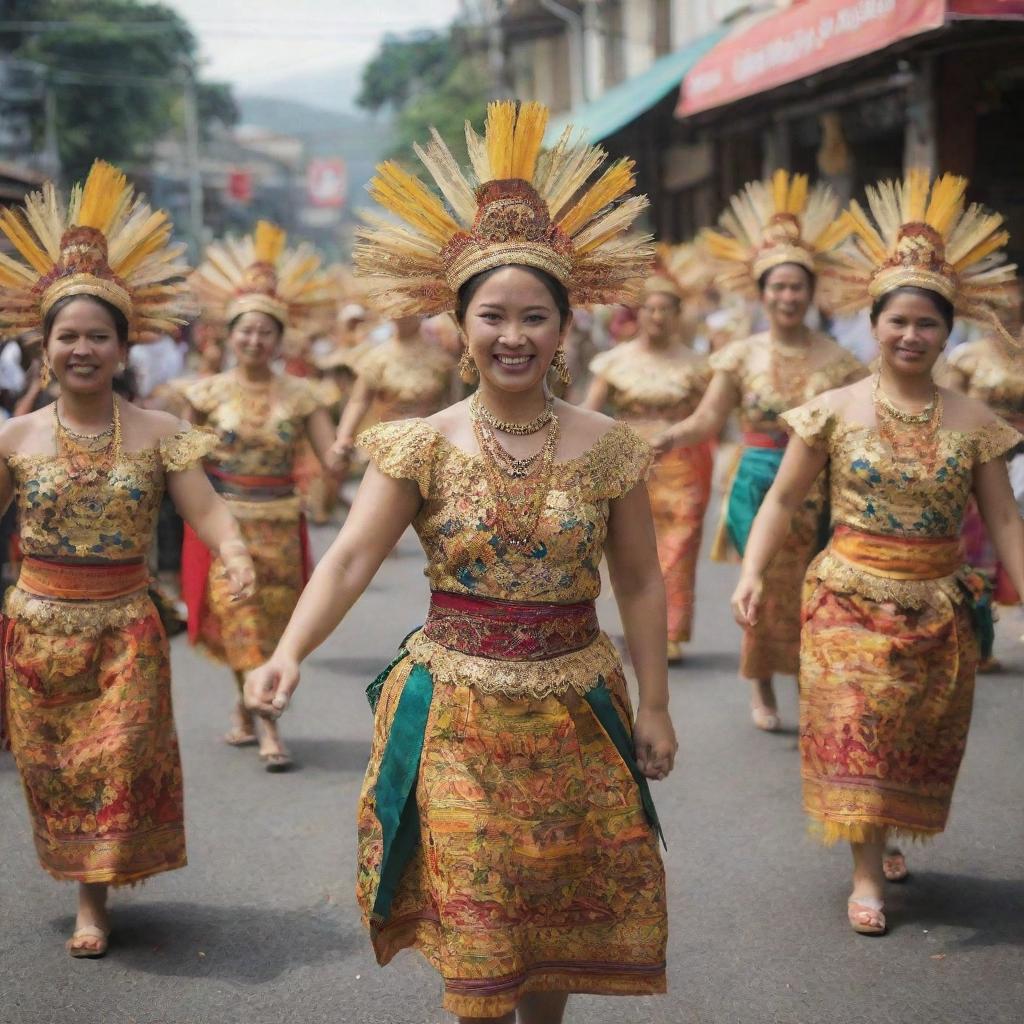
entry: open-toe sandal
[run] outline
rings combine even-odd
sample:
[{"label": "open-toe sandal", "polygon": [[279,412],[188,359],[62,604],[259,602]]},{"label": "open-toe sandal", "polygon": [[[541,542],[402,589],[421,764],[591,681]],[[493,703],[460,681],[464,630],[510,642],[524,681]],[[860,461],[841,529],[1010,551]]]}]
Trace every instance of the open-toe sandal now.
[{"label": "open-toe sandal", "polygon": [[781,726],[781,721],[777,711],[762,705],[752,705],[750,711],[752,721],[756,728],[763,731],[771,732],[775,732],[779,730]]},{"label": "open-toe sandal", "polygon": [[294,765],[294,764],[289,754],[283,751],[274,751],[276,752],[261,753],[259,755],[264,764],[265,770],[271,773],[277,773],[289,771]]},{"label": "open-toe sandal", "polygon": [[[108,945],[109,931],[93,925],[85,925],[76,928],[72,936],[65,944],[68,954],[73,958],[101,958],[107,953]],[[83,939],[98,940],[96,945],[86,945],[82,943]]]},{"label": "open-toe sandal", "polygon": [[885,934],[887,930],[886,918],[883,911],[884,907],[883,901],[867,897],[856,899],[852,898],[848,900],[848,918],[851,928],[859,934],[871,936],[880,936]]}]

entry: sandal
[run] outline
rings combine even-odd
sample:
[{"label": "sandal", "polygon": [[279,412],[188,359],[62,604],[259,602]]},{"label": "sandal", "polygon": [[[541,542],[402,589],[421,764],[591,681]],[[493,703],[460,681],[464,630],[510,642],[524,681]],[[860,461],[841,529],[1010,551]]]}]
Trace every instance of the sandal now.
[{"label": "sandal", "polygon": [[293,761],[288,753],[283,751],[276,751],[274,752],[260,753],[260,758],[264,763],[265,771],[272,773],[278,773],[290,770],[294,765]]},{"label": "sandal", "polygon": [[768,732],[773,732],[778,731],[781,727],[781,721],[777,711],[766,706],[762,705],[751,705],[751,719],[756,728]]},{"label": "sandal", "polygon": [[223,742],[232,747],[246,747],[254,745],[258,742],[258,738],[254,732],[248,732],[240,726],[236,725],[231,728],[223,737]]},{"label": "sandal", "polygon": [[904,854],[899,850],[887,851],[883,857],[882,864],[883,873],[886,880],[892,883],[898,883],[906,881],[910,874]]},{"label": "sandal", "polygon": [[[84,925],[76,928],[71,938],[64,944],[69,955],[73,958],[103,958],[107,952],[108,946],[109,931],[93,925]],[[81,939],[98,940],[98,945],[83,945]]]},{"label": "sandal", "polygon": [[667,646],[667,660],[668,664],[680,664],[683,660],[683,649],[680,643],[672,641],[668,641]]},{"label": "sandal", "polygon": [[868,897],[862,897],[858,899],[850,898],[848,902],[848,920],[851,927],[856,933],[871,936],[880,936],[885,934],[887,930],[886,920],[883,911],[884,905],[881,900]]}]

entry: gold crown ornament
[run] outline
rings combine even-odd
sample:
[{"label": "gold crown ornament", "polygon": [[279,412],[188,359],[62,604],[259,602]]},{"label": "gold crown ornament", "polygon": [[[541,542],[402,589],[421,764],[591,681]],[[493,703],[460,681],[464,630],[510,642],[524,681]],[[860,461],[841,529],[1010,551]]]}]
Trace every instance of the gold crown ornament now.
[{"label": "gold crown ornament", "polygon": [[369,189],[375,201],[404,223],[394,224],[373,214],[366,214],[367,225],[359,230],[353,258],[358,272],[368,279],[377,306],[390,315],[432,315],[456,309],[458,288],[476,274],[499,266],[524,265],[545,271],[565,286],[574,305],[630,301],[636,297],[653,256],[647,236],[621,237],[648,203],[645,196],[626,197],[635,184],[632,160],[617,160],[588,188],[587,183],[607,159],[601,148],[573,143],[573,128],[567,128],[551,151],[540,151],[550,113],[541,103],[504,101],[489,103],[483,139],[466,123],[466,137],[472,172],[464,173],[435,129],[427,147],[413,147],[448,205],[419,178],[390,161],[380,165]]},{"label": "gold crown ornament", "polygon": [[229,237],[208,246],[203,261],[190,278],[193,289],[205,312],[228,323],[247,312],[262,312],[276,319],[282,326],[296,328],[330,308],[336,300],[336,287],[331,275],[321,268],[320,256],[307,243],[286,250],[287,233],[272,222],[260,220],[252,233],[241,238]]},{"label": "gold crown ornament", "polygon": [[38,330],[50,310],[60,299],[84,294],[108,301],[128,319],[130,342],[148,342],[176,329],[192,310],[185,278],[189,269],[182,259],[184,245],[171,245],[172,225],[165,211],[154,211],[136,192],[119,169],[97,159],[84,184],[76,184],[65,209],[50,181],[26,198],[24,208],[0,210],[0,230],[12,244],[19,259],[0,253],[0,320],[15,330]]},{"label": "gold crown ornament", "polygon": [[1010,238],[1001,215],[964,203],[968,179],[951,174],[944,174],[933,182],[927,170],[911,170],[903,181],[883,181],[865,191],[871,216],[854,200],[837,225],[844,243],[836,251],[837,268],[831,272],[833,308],[839,313],[850,313],[871,305],[879,297],[902,286],[916,286],[939,294],[952,304],[956,315],[993,324],[1001,335],[1012,340],[996,311],[1013,306],[1016,266],[1005,263],[1004,247]]},{"label": "gold crown ornament", "polygon": [[722,231],[706,229],[699,240],[715,264],[715,282],[725,291],[751,296],[756,295],[758,281],[765,272],[784,263],[798,264],[817,277],[831,263],[830,251],[838,240],[836,222],[840,204],[831,187],[821,183],[810,186],[807,176],[780,169],[768,180],[751,182],[733,197],[719,221]]}]

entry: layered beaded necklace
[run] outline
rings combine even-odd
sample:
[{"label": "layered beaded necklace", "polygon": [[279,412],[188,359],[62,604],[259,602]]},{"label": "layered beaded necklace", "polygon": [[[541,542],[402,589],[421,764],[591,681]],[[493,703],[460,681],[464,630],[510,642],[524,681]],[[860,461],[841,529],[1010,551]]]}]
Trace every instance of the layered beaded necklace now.
[{"label": "layered beaded necklace", "polygon": [[116,396],[113,401],[112,421],[109,427],[97,434],[83,434],[70,430],[61,420],[57,401],[53,404],[57,454],[66,460],[70,467],[70,476],[74,479],[89,483],[108,473],[120,459],[122,452],[122,435],[118,401]]},{"label": "layered beaded necklace", "polygon": [[925,408],[915,413],[900,409],[885,395],[880,386],[880,376],[875,375],[872,385],[872,397],[878,433],[889,447],[895,460],[900,464],[920,463],[930,474],[936,467],[938,456],[937,434],[942,422],[942,400],[938,388],[933,384],[932,396]]},{"label": "layered beaded necklace", "polygon": [[[513,548],[523,548],[529,545],[538,527],[550,488],[559,436],[559,421],[553,410],[553,400],[549,398],[543,413],[528,423],[505,422],[499,419],[483,405],[478,392],[471,399],[469,408],[476,440],[482,456],[488,488],[495,503],[496,532]],[[538,433],[546,427],[548,434],[540,451],[529,457],[520,458],[510,454],[498,440],[497,431],[519,437]]]}]

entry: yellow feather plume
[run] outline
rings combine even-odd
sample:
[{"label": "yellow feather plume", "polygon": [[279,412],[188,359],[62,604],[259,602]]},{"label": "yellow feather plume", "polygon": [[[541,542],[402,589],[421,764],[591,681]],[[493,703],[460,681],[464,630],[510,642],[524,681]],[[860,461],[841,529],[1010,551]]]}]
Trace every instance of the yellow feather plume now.
[{"label": "yellow feather plume", "polygon": [[789,184],[789,173],[783,169],[779,169],[774,172],[772,179],[772,184],[773,206],[775,212],[785,212],[787,209],[787,200]]},{"label": "yellow feather plume", "polygon": [[963,201],[968,181],[963,177],[947,174],[939,178],[932,187],[930,199],[924,220],[945,238],[948,234],[949,230],[963,211]]},{"label": "yellow feather plume", "polygon": [[520,105],[516,119],[510,177],[527,181],[532,181],[549,118],[548,110],[542,103],[530,102]]},{"label": "yellow feather plume", "polygon": [[629,191],[635,184],[632,159],[624,158],[612,165],[600,178],[560,220],[559,227],[571,237],[580,229],[594,216],[609,204]]},{"label": "yellow feather plume", "polygon": [[19,211],[5,207],[0,213],[0,228],[23,258],[41,275],[47,274],[55,263],[37,243]]},{"label": "yellow feather plume", "polygon": [[793,176],[785,211],[793,215],[798,215],[803,213],[807,203],[809,187],[809,178],[805,175],[801,174]]},{"label": "yellow feather plume", "polygon": [[920,169],[914,169],[907,174],[904,216],[906,222],[925,222],[930,180],[928,173]]},{"label": "yellow feather plume", "polygon": [[97,160],[93,165],[85,182],[74,223],[80,226],[91,227],[108,234],[131,194],[126,177],[122,172],[105,161]]},{"label": "yellow feather plume", "polygon": [[254,237],[254,256],[256,261],[276,265],[284,249],[287,238],[286,232],[277,225],[265,220],[259,220],[255,228]]},{"label": "yellow feather plume", "polygon": [[380,204],[442,245],[459,230],[459,226],[452,218],[436,195],[430,192],[419,178],[405,171],[391,160],[378,166],[377,174],[370,184],[370,194]]},{"label": "yellow feather plume", "polygon": [[489,169],[489,180],[503,180],[511,177],[514,157],[514,144],[516,120],[516,105],[514,101],[501,101],[489,105],[485,127],[485,138]]}]

